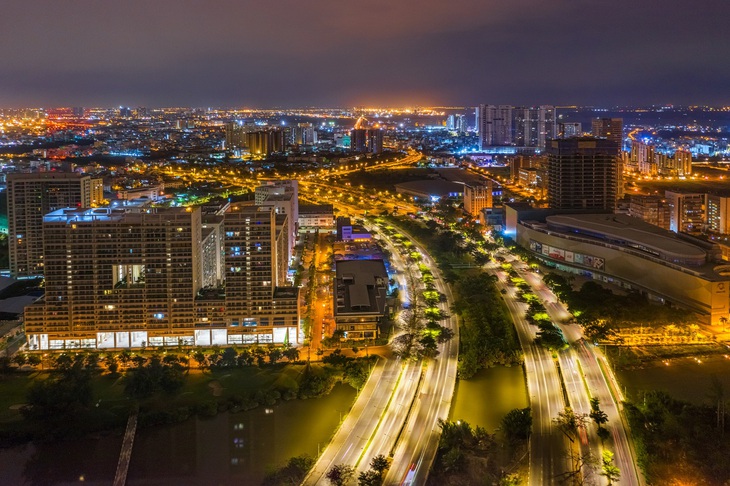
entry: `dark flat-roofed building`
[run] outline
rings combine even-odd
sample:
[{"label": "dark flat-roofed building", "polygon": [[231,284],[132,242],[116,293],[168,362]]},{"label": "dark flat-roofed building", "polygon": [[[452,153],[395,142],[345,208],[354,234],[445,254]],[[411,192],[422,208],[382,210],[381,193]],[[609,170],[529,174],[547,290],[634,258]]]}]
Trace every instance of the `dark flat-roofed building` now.
[{"label": "dark flat-roofed building", "polygon": [[463,197],[464,185],[459,183],[436,180],[425,180],[421,181],[415,181],[395,184],[396,192],[411,195],[417,198],[433,201],[437,201],[443,197]]},{"label": "dark flat-roofed building", "polygon": [[559,139],[553,140],[548,144],[547,153],[548,191],[548,204],[550,208],[561,209],[604,211],[614,211],[616,207],[618,187],[620,180],[620,165],[615,142],[605,139],[590,137]]},{"label": "dark flat-roofed building", "polygon": [[335,263],[336,273],[334,300],[334,316],[336,324],[336,328],[345,331],[347,339],[374,339],[378,337],[378,325],[388,313],[386,298],[388,289],[388,277],[383,260],[353,260],[349,261],[339,261]]}]

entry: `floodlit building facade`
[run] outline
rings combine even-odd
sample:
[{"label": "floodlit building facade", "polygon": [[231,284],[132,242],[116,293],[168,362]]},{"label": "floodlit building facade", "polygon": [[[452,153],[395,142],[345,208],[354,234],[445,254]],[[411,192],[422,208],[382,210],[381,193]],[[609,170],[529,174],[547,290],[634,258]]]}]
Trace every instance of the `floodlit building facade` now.
[{"label": "floodlit building facade", "polygon": [[477,217],[483,209],[492,207],[493,203],[492,190],[492,185],[491,181],[487,181],[487,183],[482,185],[465,185],[464,190],[464,210],[472,216]]},{"label": "floodlit building facade", "polygon": [[[46,293],[44,299],[27,307],[25,313],[26,332],[30,350],[54,350],[84,348],[136,348],[166,346],[198,346],[298,342],[298,289],[284,286],[286,272],[281,273],[281,259],[286,259],[285,231],[277,229],[277,215],[272,208],[245,207],[225,214],[223,239],[221,245],[219,221],[205,223],[210,231],[204,232],[200,208],[62,209],[45,215],[43,224],[46,259]],[[225,254],[225,285],[206,289],[217,277],[215,252],[222,247]]]},{"label": "floodlit building facade", "polygon": [[43,234],[43,216],[49,212],[68,207],[95,207],[103,203],[103,183],[101,179],[75,173],[50,172],[38,173],[13,173],[7,175],[7,189],[9,236],[8,244],[11,276],[16,278],[39,277],[44,275]]}]

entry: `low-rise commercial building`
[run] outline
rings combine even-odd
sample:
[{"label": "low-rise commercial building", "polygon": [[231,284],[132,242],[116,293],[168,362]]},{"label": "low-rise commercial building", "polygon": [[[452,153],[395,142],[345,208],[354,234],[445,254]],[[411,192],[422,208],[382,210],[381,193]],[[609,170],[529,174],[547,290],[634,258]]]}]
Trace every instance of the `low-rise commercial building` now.
[{"label": "low-rise commercial building", "polygon": [[333,205],[329,204],[323,205],[301,205],[299,208],[299,218],[298,223],[300,231],[312,231],[316,229],[330,229],[334,228],[335,224],[334,212]]},{"label": "low-rise commercial building", "polygon": [[378,337],[379,330],[378,326],[388,313],[388,307],[386,302],[388,287],[388,277],[383,260],[352,260],[335,262],[336,276],[334,298],[334,315],[337,329],[345,331],[345,337],[349,339],[374,339]]}]

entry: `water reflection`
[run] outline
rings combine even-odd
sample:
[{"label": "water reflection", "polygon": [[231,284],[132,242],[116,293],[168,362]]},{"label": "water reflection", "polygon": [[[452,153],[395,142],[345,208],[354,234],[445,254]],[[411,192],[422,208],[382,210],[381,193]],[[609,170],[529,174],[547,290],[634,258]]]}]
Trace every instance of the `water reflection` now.
[{"label": "water reflection", "polygon": [[716,375],[726,391],[730,390],[730,359],[720,355],[703,358],[678,358],[655,362],[640,369],[619,370],[616,374],[620,384],[624,387],[627,398],[631,400],[640,400],[644,392],[652,390],[662,390],[667,392],[674,398],[700,404],[707,401],[712,375]]},{"label": "water reflection", "polygon": [[474,427],[479,426],[485,427],[491,434],[499,426],[502,419],[509,411],[515,408],[524,408],[529,405],[522,366],[507,367],[497,366],[497,367],[480,370],[475,376],[468,380],[459,380],[450,415],[451,420],[464,420]]},{"label": "water reflection", "polygon": [[[268,410],[263,407],[235,414],[220,414],[210,419],[197,419],[170,426],[139,430],[135,440],[127,481],[129,486],[167,484],[190,485],[259,485],[267,472],[285,464],[290,457],[306,454],[316,457],[318,447],[327,443],[339,423],[340,411],[349,410],[355,397],[355,390],[346,385],[339,385],[325,398],[284,402]],[[112,484],[122,441],[122,436],[105,436],[50,444],[32,444],[0,451],[0,485],[96,484]]]}]

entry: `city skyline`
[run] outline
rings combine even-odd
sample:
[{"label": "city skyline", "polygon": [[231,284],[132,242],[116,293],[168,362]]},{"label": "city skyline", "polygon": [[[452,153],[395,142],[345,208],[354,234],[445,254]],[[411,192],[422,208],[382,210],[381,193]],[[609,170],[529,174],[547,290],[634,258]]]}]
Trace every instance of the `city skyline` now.
[{"label": "city skyline", "polygon": [[716,62],[728,48],[721,24],[729,9],[724,1],[706,1],[688,17],[684,3],[672,2],[552,2],[549,7],[528,0],[503,4],[463,0],[446,4],[438,2],[376,2],[363,9],[354,4],[305,3],[287,2],[278,9],[238,2],[200,3],[159,1],[152,6],[134,1],[119,5],[82,1],[58,4],[44,0],[31,4],[10,4],[0,22],[5,61],[0,73],[0,106],[105,106],[121,104],[131,106],[281,106],[390,104],[395,105],[475,105],[487,99],[518,105],[557,104],[727,104],[730,67]]}]

